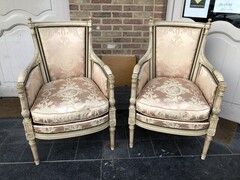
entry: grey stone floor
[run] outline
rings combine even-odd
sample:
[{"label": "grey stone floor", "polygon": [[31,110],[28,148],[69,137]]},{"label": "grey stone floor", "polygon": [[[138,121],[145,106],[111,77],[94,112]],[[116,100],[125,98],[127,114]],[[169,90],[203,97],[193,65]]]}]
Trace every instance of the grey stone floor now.
[{"label": "grey stone floor", "polygon": [[125,179],[144,179],[149,180],[162,179],[166,180],[173,179],[181,179],[185,180],[192,179],[240,179],[240,130],[239,126],[231,144],[227,145],[214,141],[211,143],[208,155],[205,161],[201,160],[200,156],[203,144],[204,137],[188,137],[169,135],[150,131],[136,127],[135,140],[134,148],[130,149],[128,146],[128,128],[127,124],[128,112],[125,108],[129,105],[124,104],[124,99],[118,93],[118,97],[123,103],[117,104],[117,109],[116,146],[114,151],[109,150],[109,136],[108,129],[101,132],[86,136],[61,140],[46,141],[38,140],[37,144],[41,162],[38,167],[33,163],[32,154],[25,138],[21,119],[0,119],[0,179],[92,179]]}]

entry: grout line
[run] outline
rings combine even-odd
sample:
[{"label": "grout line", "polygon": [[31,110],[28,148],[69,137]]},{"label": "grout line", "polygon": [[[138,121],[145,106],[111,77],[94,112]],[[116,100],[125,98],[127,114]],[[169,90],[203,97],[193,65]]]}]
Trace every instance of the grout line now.
[{"label": "grout line", "polygon": [[152,149],[154,153],[155,158],[156,156],[156,154],[153,143],[149,133],[149,132],[148,130],[148,135],[150,140],[151,146],[152,144]]},{"label": "grout line", "polygon": [[52,151],[54,143],[52,141],[51,147],[48,154],[47,158],[47,162]]},{"label": "grout line", "polygon": [[100,180],[102,180],[103,176],[103,169],[102,171],[103,167],[102,168],[103,163],[101,159],[100,173]]},{"label": "grout line", "polygon": [[19,161],[20,161],[22,157],[28,146],[28,142],[25,146],[25,147],[18,160]]},{"label": "grout line", "polygon": [[79,141],[78,140],[76,150],[75,149],[74,161],[76,159],[78,150],[79,145]]},{"label": "grout line", "polygon": [[183,155],[175,139],[173,139],[174,142],[177,148],[180,153],[180,156],[183,157]]}]

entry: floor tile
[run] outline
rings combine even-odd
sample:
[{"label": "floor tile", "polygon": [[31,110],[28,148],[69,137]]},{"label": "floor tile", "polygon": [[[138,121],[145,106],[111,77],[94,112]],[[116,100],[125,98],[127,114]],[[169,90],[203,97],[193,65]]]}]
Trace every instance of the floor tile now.
[{"label": "floor tile", "polygon": [[233,153],[240,153],[240,134],[235,134],[234,139],[233,137],[232,143],[228,146]]},{"label": "floor tile", "polygon": [[77,153],[75,157],[75,159],[102,159],[102,149],[103,143],[101,142],[97,142],[91,141],[93,142],[79,142],[78,145]]},{"label": "floor tile", "polygon": [[[39,156],[40,161],[46,161],[48,157],[50,151],[53,145],[52,143],[37,143],[37,148]],[[29,145],[28,144],[20,160],[20,162],[34,162],[33,157],[31,149]]]},{"label": "floor tile", "polygon": [[27,145],[26,143],[24,144],[6,144],[4,142],[0,148],[0,162],[18,162],[21,157],[21,156],[23,153]]},{"label": "floor tile", "polygon": [[79,141],[87,141],[85,142],[94,141],[102,141],[103,139],[103,137],[104,131],[109,131],[108,128],[104,130],[96,133],[91,134],[82,136],[79,136]]},{"label": "floor tile", "polygon": [[54,143],[48,159],[48,160],[52,161],[53,160],[74,160],[76,152],[77,144],[77,142],[71,142],[67,143]]},{"label": "floor tile", "polygon": [[150,140],[149,141],[143,140],[135,140],[135,141],[133,146],[134,147],[129,149],[130,157],[155,157],[155,156],[154,152],[153,147]]},{"label": "floor tile", "polygon": [[196,137],[192,137],[194,138],[177,139],[176,138],[176,143],[179,148],[180,151],[182,155],[199,155],[200,157],[202,150],[202,146],[199,141],[198,141]]},{"label": "floor tile", "polygon": [[123,158],[129,158],[128,149],[128,145],[126,140],[116,140],[115,145],[115,149],[113,150],[110,149],[110,142],[108,141],[104,141],[103,146],[103,154],[102,158],[105,159]]},{"label": "floor tile", "polygon": [[179,156],[181,155],[175,142],[175,140],[163,139],[159,140],[152,140],[153,146],[156,156],[160,157],[167,156]]},{"label": "floor tile", "polygon": [[127,110],[117,110],[116,113],[117,126],[124,126],[128,127],[128,121],[129,111]]},{"label": "floor tile", "polygon": [[209,157],[204,161],[197,157],[186,157],[182,158],[178,157],[164,158],[153,158],[131,159],[123,159],[115,160],[103,161],[102,165],[103,167],[103,180],[114,179],[120,180],[125,179],[132,179],[151,180],[162,179],[173,180],[177,179],[181,180],[190,179],[213,179],[217,180],[230,179],[240,179],[240,173],[239,169],[240,165],[240,156],[232,157],[234,156],[224,156],[222,157]]},{"label": "floor tile", "polygon": [[[150,140],[149,135],[149,131],[143,128],[141,128],[137,126],[135,126],[134,133],[134,140]],[[129,129],[127,129],[127,137],[129,137]]]},{"label": "floor tile", "polygon": [[[217,154],[231,154],[231,153],[227,145],[222,144],[216,141],[211,141],[207,154],[212,154],[210,155]],[[205,141],[205,137],[198,137],[199,140],[203,147]]]},{"label": "floor tile", "polygon": [[36,165],[32,163],[16,164],[0,164],[0,170],[1,178],[10,179],[24,179],[22,180],[29,179],[39,180],[46,179],[56,179],[67,180],[71,179],[73,180],[77,179],[90,180],[96,180],[100,179],[101,175],[101,161],[78,161],[76,162],[43,162],[39,164],[41,165],[36,166]]},{"label": "floor tile", "polygon": [[[128,129],[127,127],[123,126],[117,126],[115,130],[115,139],[121,140],[125,140],[127,138],[126,133],[126,132]],[[110,140],[110,134],[108,129],[104,131],[103,132],[103,140]]]}]

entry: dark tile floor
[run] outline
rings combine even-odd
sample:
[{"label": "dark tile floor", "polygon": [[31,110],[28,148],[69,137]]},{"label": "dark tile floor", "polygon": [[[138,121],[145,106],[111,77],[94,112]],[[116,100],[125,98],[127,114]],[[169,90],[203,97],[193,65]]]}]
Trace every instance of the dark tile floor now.
[{"label": "dark tile floor", "polygon": [[204,162],[200,158],[204,137],[190,137],[176,136],[158,133],[138,128],[136,128],[134,148],[130,149],[128,146],[128,131],[127,122],[128,110],[117,110],[118,125],[116,129],[116,147],[114,151],[109,150],[109,134],[107,130],[94,134],[77,138],[61,140],[46,141],[38,140],[37,142],[41,163],[37,167],[33,162],[31,151],[25,139],[22,124],[20,119],[0,119],[0,179],[108,179],[155,179],[236,179],[240,179],[240,128],[236,131],[232,144],[228,145],[223,144],[213,141],[210,147],[208,156]]}]

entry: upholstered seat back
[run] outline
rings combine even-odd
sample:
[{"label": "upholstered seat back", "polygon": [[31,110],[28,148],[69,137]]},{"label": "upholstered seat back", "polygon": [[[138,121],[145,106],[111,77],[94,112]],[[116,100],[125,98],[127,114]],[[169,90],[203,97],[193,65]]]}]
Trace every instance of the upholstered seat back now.
[{"label": "upholstered seat back", "polygon": [[155,57],[156,67],[156,77],[165,77],[184,78],[189,79],[194,61],[197,54],[197,50],[201,44],[202,28],[197,28],[181,26],[167,26],[165,23],[164,25],[156,26],[155,31],[155,44],[156,52]]},{"label": "upholstered seat back", "polygon": [[86,47],[85,49],[86,43],[86,31],[85,27],[63,26],[49,27],[38,27],[34,29],[39,39],[38,44],[41,55],[45,65],[45,70],[49,77],[50,81],[59,79],[63,79],[71,77],[77,77],[85,75],[85,65]]}]

